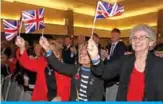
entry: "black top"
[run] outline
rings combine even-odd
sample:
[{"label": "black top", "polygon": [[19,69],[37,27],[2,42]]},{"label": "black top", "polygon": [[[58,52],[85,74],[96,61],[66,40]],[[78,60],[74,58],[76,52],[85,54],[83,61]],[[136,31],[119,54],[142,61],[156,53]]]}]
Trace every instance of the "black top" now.
[{"label": "black top", "polygon": [[68,47],[70,48],[65,47],[64,47],[62,55],[63,57],[63,61],[68,64],[74,64],[75,62],[75,54],[72,58],[71,56],[71,52],[70,49],[72,46]]},{"label": "black top", "polygon": [[[105,79],[109,79],[113,78],[117,76],[120,76],[120,82],[117,96],[117,100],[122,101],[128,100],[127,99],[127,95],[129,82],[130,76],[134,67],[135,57],[135,56],[133,53],[132,55],[124,56],[117,60],[111,63],[107,63],[105,66],[102,61],[98,64],[99,65],[94,66],[93,71],[96,75],[100,76]],[[145,85],[144,100],[147,101],[163,101],[163,80],[162,82],[163,76],[163,58],[160,58],[155,56],[150,52],[149,51],[146,62],[145,75]]]},{"label": "black top", "polygon": [[[125,44],[123,42],[119,41],[115,47],[113,52],[112,55],[111,55],[109,60],[105,60],[104,63],[112,63],[114,61],[119,60],[120,57],[123,56],[127,49]],[[105,87],[109,87],[113,85],[114,84],[119,81],[119,76],[113,78],[112,79],[106,80],[105,81]],[[111,46],[111,45],[110,43],[107,47],[109,53],[107,54],[110,54]]]},{"label": "black top", "polygon": [[45,80],[46,78],[46,83],[48,91],[48,92],[47,96],[48,94],[48,100],[51,101],[55,96],[56,98],[57,92],[57,88],[55,76],[54,71],[50,66],[51,65],[47,66],[45,72],[45,78],[46,76]]},{"label": "black top", "polygon": [[[115,47],[113,52],[112,55],[111,55],[109,60],[107,61],[111,62],[119,58],[120,58],[121,55],[122,57],[127,50],[126,46],[123,42],[119,41]],[[111,46],[113,44],[109,44],[106,48],[107,48],[109,53],[107,54],[110,54]]]}]

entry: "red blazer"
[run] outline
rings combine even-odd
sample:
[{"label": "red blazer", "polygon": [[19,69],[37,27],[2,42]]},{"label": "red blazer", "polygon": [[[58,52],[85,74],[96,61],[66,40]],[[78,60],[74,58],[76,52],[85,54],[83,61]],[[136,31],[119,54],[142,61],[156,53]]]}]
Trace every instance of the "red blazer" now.
[{"label": "red blazer", "polygon": [[57,95],[61,97],[62,101],[69,101],[70,97],[71,82],[71,78],[67,76],[60,74],[56,72],[55,71],[55,75],[57,79],[56,78],[57,86]]},{"label": "red blazer", "polygon": [[[32,101],[45,101],[49,100],[47,98],[47,88],[45,80],[45,74],[44,70],[46,69],[47,63],[46,59],[44,57],[40,57],[37,59],[31,59],[29,58],[27,52],[25,51],[21,56],[20,54],[20,50],[17,50],[17,59],[18,59],[20,64],[25,68],[29,70],[37,73],[36,83],[35,86],[32,96]],[[60,96],[63,101],[67,101],[69,100],[70,92],[70,81],[66,81],[69,80],[70,80],[70,78],[66,76],[60,75],[63,77],[61,77],[55,72],[54,74],[56,75],[57,87],[57,96]],[[61,78],[65,79],[67,80],[60,80]]]}]

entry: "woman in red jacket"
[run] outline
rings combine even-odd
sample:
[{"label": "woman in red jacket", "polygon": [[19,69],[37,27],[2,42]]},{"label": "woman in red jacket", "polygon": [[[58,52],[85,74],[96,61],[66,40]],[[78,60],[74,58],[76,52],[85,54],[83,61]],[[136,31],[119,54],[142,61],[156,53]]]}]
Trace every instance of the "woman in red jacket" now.
[{"label": "woman in red jacket", "polygon": [[[56,82],[58,86],[57,89],[57,93],[60,94],[58,95],[62,97],[62,99],[61,97],[62,101],[68,101],[70,95],[70,91],[71,81],[70,77],[68,77],[62,74],[60,74],[57,72],[55,72],[55,75],[57,79],[56,78]],[[50,41],[51,47],[51,48],[57,57],[59,61],[63,62],[62,55],[62,46],[58,43],[55,41]]]},{"label": "woman in red jacket", "polygon": [[[71,88],[69,88],[65,91],[64,89],[64,92],[58,90],[62,90],[59,88],[64,86],[62,86],[62,83],[58,83],[57,79],[60,79],[50,68],[46,60],[43,56],[41,56],[36,59],[31,59],[28,55],[25,48],[25,42],[23,38],[19,37],[17,37],[16,41],[16,45],[20,48],[17,51],[17,58],[22,66],[25,68],[29,70],[37,73],[36,83],[35,86],[32,96],[32,101],[48,101],[46,100],[52,101],[50,100],[57,101],[68,101],[69,99],[70,92],[69,89]],[[49,78],[51,75],[55,76],[54,77],[52,82],[55,82],[50,84],[48,84]],[[70,84],[65,81],[64,84]],[[53,53],[56,54],[56,52]],[[53,74],[51,74],[52,72]],[[64,77],[66,77],[65,75]]]}]

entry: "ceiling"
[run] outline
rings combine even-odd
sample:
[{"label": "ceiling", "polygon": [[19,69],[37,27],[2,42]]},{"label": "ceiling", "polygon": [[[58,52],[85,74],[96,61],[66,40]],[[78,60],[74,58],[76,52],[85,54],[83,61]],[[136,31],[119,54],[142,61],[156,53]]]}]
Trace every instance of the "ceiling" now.
[{"label": "ceiling", "polygon": [[[84,14],[87,15],[94,16],[95,12],[96,5],[98,0],[34,0],[31,2],[28,1],[30,0],[1,0],[4,1],[17,2],[29,4],[35,5],[43,7],[51,8],[61,10],[66,10],[70,9],[74,11],[76,13]],[[114,2],[118,2],[123,5],[125,6],[125,11],[121,16],[110,18],[111,19],[116,19],[114,20],[130,17],[140,15],[145,15],[149,13],[156,12],[160,9],[163,8],[163,0],[102,0],[104,1],[114,3]]]},{"label": "ceiling", "polygon": [[[2,0],[2,13],[1,18],[15,19],[19,19],[20,11],[42,7],[46,8],[45,9],[45,22],[48,24],[61,25],[65,25],[65,19],[64,15],[66,10],[73,10],[74,14],[74,27],[86,28],[90,28],[92,27],[93,17],[95,13],[96,3],[97,5],[97,0],[31,0]],[[104,0],[102,1],[112,2],[110,3],[118,2],[123,5],[124,5],[125,9],[125,11],[122,15],[105,19],[98,20],[97,19],[95,28],[101,30],[108,30],[110,31],[113,27],[117,27],[121,29],[122,30],[127,30],[131,29],[134,25],[143,23],[148,24],[151,26],[156,27],[157,25],[157,20],[158,10],[163,9],[163,0]],[[11,11],[9,7],[11,7],[13,11]]]}]

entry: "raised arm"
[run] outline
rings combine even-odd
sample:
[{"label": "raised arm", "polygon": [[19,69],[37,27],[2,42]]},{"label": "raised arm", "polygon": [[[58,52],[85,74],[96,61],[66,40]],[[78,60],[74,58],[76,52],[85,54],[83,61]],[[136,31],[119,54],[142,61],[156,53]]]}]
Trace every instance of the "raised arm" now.
[{"label": "raised arm", "polygon": [[59,61],[53,53],[53,51],[51,51],[49,42],[47,40],[45,37],[41,37],[39,42],[42,47],[43,47],[46,52],[46,57],[49,64],[58,72],[62,74],[64,74],[70,76],[76,74],[78,67],[77,65],[66,64]]},{"label": "raised arm", "polygon": [[[121,67],[123,63],[121,60],[118,60],[111,63],[104,64],[103,61],[101,61],[100,59],[95,60],[98,61],[96,60],[100,60],[100,61],[97,62],[99,63],[92,63],[94,64],[92,70],[92,72],[98,76],[99,76],[103,79],[105,80],[109,80],[116,77],[120,75],[121,71]],[[92,62],[96,62],[95,61],[94,59]]]},{"label": "raised arm", "polygon": [[18,59],[20,64],[25,68],[28,70],[32,71],[37,72],[39,62],[37,62],[39,61],[35,59],[31,59],[29,58],[25,48],[25,43],[24,39],[18,36],[16,39],[16,42],[15,43],[19,48],[16,53],[17,59]]},{"label": "raised arm", "polygon": [[101,78],[106,79],[108,80],[113,78],[119,75],[121,70],[120,70],[123,63],[121,60],[122,59],[112,62],[113,63],[109,63],[105,65],[104,64],[100,59],[100,56],[98,54],[98,49],[95,43],[91,38],[88,43],[88,52],[91,58],[93,64],[92,69],[91,67],[93,73],[98,76],[103,77]]},{"label": "raised arm", "polygon": [[48,55],[48,53],[50,54],[46,57],[49,64],[58,72],[62,74],[64,74],[70,76],[76,74],[78,67],[76,65],[70,64],[66,64],[59,61],[53,53],[53,52],[49,50],[47,53]]}]

